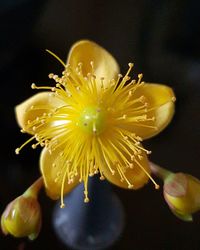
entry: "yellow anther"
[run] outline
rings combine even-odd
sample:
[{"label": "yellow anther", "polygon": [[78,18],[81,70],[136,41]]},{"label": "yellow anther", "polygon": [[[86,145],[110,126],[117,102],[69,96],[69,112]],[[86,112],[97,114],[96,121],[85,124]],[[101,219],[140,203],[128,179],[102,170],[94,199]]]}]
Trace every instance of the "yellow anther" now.
[{"label": "yellow anther", "polygon": [[20,150],[20,148],[16,148],[15,151],[16,154],[19,154]]},{"label": "yellow anther", "polygon": [[132,189],[133,187],[132,183],[131,185],[130,183],[128,186],[128,189]]},{"label": "yellow anther", "polygon": [[176,97],[173,96],[172,99],[173,103],[174,102],[176,101]]},{"label": "yellow anther", "polygon": [[51,73],[47,76],[51,79],[52,79],[54,75],[55,74]]},{"label": "yellow anther", "polygon": [[87,196],[85,199],[84,197],[84,202],[87,203],[89,202],[89,198]]},{"label": "yellow anther", "polygon": [[36,89],[37,87],[35,83],[32,83],[31,86],[32,89]]},{"label": "yellow anther", "polygon": [[32,144],[32,148],[35,149],[36,149],[37,145],[36,144]]},{"label": "yellow anther", "polygon": [[63,204],[60,205],[60,208],[64,208],[65,206],[64,202]]}]

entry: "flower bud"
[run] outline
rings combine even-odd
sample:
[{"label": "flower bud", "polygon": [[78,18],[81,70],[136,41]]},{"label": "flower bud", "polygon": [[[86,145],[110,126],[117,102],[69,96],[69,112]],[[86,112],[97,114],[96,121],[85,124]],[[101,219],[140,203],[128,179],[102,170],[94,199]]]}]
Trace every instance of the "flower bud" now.
[{"label": "flower bud", "polygon": [[187,221],[192,221],[192,214],[196,212],[200,209],[200,181],[196,178],[192,176],[187,174],[179,173],[174,174],[172,173],[166,179],[165,178],[163,191],[165,200],[174,214],[180,218]]},{"label": "flower bud", "polygon": [[183,173],[173,173],[152,163],[151,162],[151,166],[152,173],[161,178],[164,182],[163,191],[164,197],[169,207],[174,214],[179,218],[185,221],[192,221],[192,214],[200,210],[200,181],[196,178],[190,175]]},{"label": "flower bud", "polygon": [[40,179],[34,183],[24,194],[18,197],[14,200],[8,204],[5,210],[2,215],[1,220],[1,227],[2,231],[5,235],[10,234],[16,237],[26,237],[26,235],[29,239],[33,240],[38,236],[41,226],[41,210],[40,205],[37,200],[37,194],[39,187],[41,184],[42,179]]}]

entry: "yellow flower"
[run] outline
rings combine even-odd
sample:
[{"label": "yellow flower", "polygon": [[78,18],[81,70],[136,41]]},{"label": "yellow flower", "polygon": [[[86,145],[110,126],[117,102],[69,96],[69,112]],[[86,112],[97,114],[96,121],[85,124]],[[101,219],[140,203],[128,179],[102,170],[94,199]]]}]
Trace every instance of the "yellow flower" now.
[{"label": "yellow flower", "polygon": [[48,76],[56,81],[56,87],[39,87],[32,83],[32,89],[43,89],[47,91],[35,95],[15,108],[18,122],[23,131],[34,135],[19,148],[15,149],[17,154],[29,142],[36,139],[37,143],[32,145],[33,149],[39,145],[43,147],[40,160],[40,167],[47,193],[53,199],[61,198],[61,207],[64,207],[63,196],[71,190],[80,182],[84,182],[84,188],[85,202],[89,202],[87,185],[89,176],[99,173],[101,179],[105,179],[121,187],[137,189],[143,186],[150,178],[157,188],[158,186],[151,177],[147,156],[150,152],[142,147],[141,143],[143,139],[149,138],[155,135],[165,128],[173,116],[175,98],[172,89],[163,85],[146,83],[142,82],[142,74],[138,74],[138,80],[131,80],[130,74],[133,64],[129,62],[129,68],[124,77],[119,72],[119,67],[115,59],[104,49],[91,41],[83,40],[74,44],[71,49],[66,64],[53,53],[48,51],[61,62],[64,67],[61,78],[53,73]]},{"label": "yellow flower", "polygon": [[1,227],[2,231],[5,235],[10,234],[16,237],[27,237],[33,241],[38,235],[41,227],[41,213],[40,204],[38,203],[37,196],[39,191],[43,184],[42,178],[40,178],[29,188],[28,188],[24,194],[18,197],[7,205],[7,206],[1,217]]}]

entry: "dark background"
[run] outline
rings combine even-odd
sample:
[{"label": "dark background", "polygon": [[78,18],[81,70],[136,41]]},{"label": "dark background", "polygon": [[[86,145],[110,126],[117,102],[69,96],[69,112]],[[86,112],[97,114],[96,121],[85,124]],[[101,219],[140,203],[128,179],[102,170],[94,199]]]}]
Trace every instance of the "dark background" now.
[{"label": "dark background", "polygon": [[[199,149],[200,127],[200,18],[200,2],[196,0],[149,0],[97,1],[87,0],[83,1],[51,0],[47,1],[37,0],[0,0],[0,7],[0,104],[1,126],[0,138],[1,142],[0,155],[1,159],[0,190],[0,208],[2,213],[7,203],[23,192],[39,175],[38,161],[40,150],[33,151],[27,146],[19,156],[15,155],[14,150],[28,137],[21,134],[15,120],[14,106],[35,93],[30,87],[32,82],[49,84],[47,75],[51,72],[60,73],[62,69],[58,63],[44,51],[47,48],[53,51],[64,60],[70,47],[77,40],[85,38],[93,40],[103,46],[115,56],[124,74],[129,61],[136,63],[134,75],[143,71],[145,81],[163,83],[173,87],[177,97],[175,117],[169,127],[163,132],[154,138],[145,142],[145,146],[154,152],[149,158],[160,165],[174,171],[183,171],[200,178],[200,156]],[[121,250],[138,249],[144,250],[187,249],[200,249],[200,218],[199,214],[194,215],[194,223],[182,222],[172,215],[162,196],[162,189],[155,191],[152,184],[148,184],[144,189],[134,192],[113,188],[123,203],[126,214],[126,225],[123,233],[118,241],[111,249]],[[0,236],[0,250],[12,249],[25,250],[40,249],[59,250],[66,249],[56,237],[51,224],[52,219],[51,213],[55,203],[49,200],[43,192],[40,197],[43,213],[43,226],[38,239],[33,242],[23,239]]]}]

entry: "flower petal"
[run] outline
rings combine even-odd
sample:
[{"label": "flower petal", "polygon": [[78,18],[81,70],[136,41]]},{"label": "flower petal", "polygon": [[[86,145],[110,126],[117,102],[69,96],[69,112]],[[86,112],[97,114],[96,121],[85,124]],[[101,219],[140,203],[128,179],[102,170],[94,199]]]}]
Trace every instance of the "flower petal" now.
[{"label": "flower petal", "polygon": [[[135,190],[138,189],[142,187],[148,182],[149,178],[145,172],[145,171],[149,174],[150,172],[149,163],[145,153],[141,153],[142,159],[137,159],[138,164],[135,162],[133,162],[133,168],[127,168],[125,172],[124,171],[124,175],[129,182],[129,183],[133,185],[133,187],[131,187]],[[114,164],[111,168],[115,171],[114,176],[109,169],[106,164],[102,164],[101,169],[103,173],[107,180],[116,185],[122,188],[128,188],[128,184],[126,180],[121,181],[121,177],[118,171],[115,166]],[[131,163],[131,159],[126,159],[129,160]]]},{"label": "flower petal", "polygon": [[32,121],[43,114],[44,113],[48,113],[52,110],[59,106],[64,105],[63,101],[59,99],[50,92],[43,92],[36,94],[30,98],[18,105],[17,105],[15,109],[17,122],[18,122],[19,126],[29,133],[34,134],[32,130],[28,128],[28,121]]},{"label": "flower petal", "polygon": [[94,74],[99,78],[104,77],[105,79],[105,83],[112,79],[116,77],[119,72],[119,67],[114,57],[107,51],[103,48],[97,44],[88,40],[81,40],[73,45],[69,53],[67,63],[68,63],[73,67],[71,68],[76,68],[79,62],[83,63],[82,68],[83,73],[86,77],[87,73],[91,73],[91,66],[90,62],[93,61],[94,63]]},{"label": "flower petal", "polygon": [[138,126],[134,125],[132,125],[130,129],[136,134],[142,138],[145,139],[149,138],[161,132],[170,122],[173,116],[175,107],[174,108],[175,96],[173,90],[169,87],[164,85],[158,84],[147,83],[137,88],[133,98],[137,98],[141,96],[144,96],[148,104],[148,110],[147,115],[149,118],[153,117],[156,119],[153,121],[146,121],[142,123],[138,124]]},{"label": "flower petal", "polygon": [[[51,152],[51,154],[50,154],[48,149],[44,148],[42,151],[40,159],[40,168],[43,178],[47,194],[51,199],[56,200],[54,199],[59,199],[61,195],[61,190],[62,182],[65,170],[65,168],[63,168],[63,164],[58,165],[60,164],[54,166],[53,163],[57,160],[60,155],[60,149],[58,146],[58,148]],[[74,179],[73,183],[68,184],[66,180],[65,182],[64,191],[63,193],[65,194],[69,192],[78,184],[79,184],[79,178],[77,175]],[[60,176],[60,178],[57,177]]]}]

